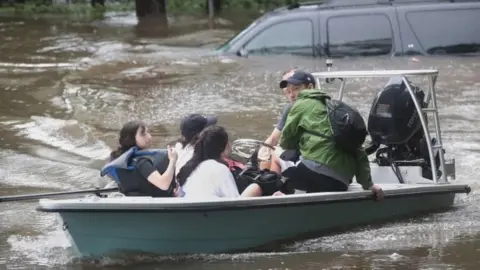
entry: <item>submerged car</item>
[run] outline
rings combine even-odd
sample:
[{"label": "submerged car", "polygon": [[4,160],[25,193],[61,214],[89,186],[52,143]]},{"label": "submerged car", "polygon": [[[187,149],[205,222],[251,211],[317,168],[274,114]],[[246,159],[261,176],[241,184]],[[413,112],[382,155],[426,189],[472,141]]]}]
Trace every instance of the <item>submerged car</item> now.
[{"label": "submerged car", "polygon": [[458,54],[465,55],[477,55],[480,51],[480,0],[327,0],[293,4],[278,8],[265,14],[220,47],[218,51],[223,54],[231,54],[241,56],[277,54],[290,54],[311,57],[327,57],[336,58],[350,56],[383,56]]}]

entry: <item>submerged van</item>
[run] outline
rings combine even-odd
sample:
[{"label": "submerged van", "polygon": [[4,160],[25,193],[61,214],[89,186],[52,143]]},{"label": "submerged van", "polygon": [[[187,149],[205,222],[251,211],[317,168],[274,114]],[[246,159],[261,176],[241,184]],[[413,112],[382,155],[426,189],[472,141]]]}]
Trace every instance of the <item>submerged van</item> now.
[{"label": "submerged van", "polygon": [[272,10],[256,20],[245,29],[221,46],[218,51],[223,54],[234,54],[240,56],[278,54],[289,54],[303,56],[336,58],[350,56],[383,56],[420,55],[478,55],[480,51],[480,0],[327,0],[297,3]]}]

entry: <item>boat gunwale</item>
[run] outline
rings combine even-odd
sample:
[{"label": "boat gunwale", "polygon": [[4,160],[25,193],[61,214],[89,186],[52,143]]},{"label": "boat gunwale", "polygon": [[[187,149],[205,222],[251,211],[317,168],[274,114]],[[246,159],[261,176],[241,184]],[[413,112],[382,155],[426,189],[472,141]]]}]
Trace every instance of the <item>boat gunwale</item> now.
[{"label": "boat gunwale", "polygon": [[[143,213],[148,212],[212,212],[238,210],[283,207],[294,207],[310,205],[331,204],[360,201],[375,201],[375,198],[371,191],[348,191],[342,192],[300,194],[281,196],[271,196],[235,199],[227,199],[203,201],[195,201],[185,200],[178,198],[153,198],[149,197],[98,198],[100,197],[60,200],[42,199],[36,209],[40,212],[112,212],[116,213],[123,212],[128,212],[132,213],[141,212]],[[459,184],[436,184],[432,185],[416,185],[412,187],[384,190],[385,196],[384,200],[395,198],[402,198],[419,196],[424,195],[435,195],[453,193],[469,193],[471,188],[467,185]],[[124,200],[128,198],[129,202]]]}]

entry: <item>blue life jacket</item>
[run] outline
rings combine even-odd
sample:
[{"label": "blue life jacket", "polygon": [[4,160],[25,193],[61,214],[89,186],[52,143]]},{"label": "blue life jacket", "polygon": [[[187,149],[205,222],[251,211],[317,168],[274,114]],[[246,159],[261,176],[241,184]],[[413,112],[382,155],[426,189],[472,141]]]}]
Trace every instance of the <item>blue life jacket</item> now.
[{"label": "blue life jacket", "polygon": [[173,178],[169,189],[165,191],[152,184],[138,172],[137,165],[141,159],[148,159],[161,175],[168,169],[169,162],[167,149],[156,149],[140,150],[136,147],[133,147],[114,160],[106,164],[101,170],[100,175],[103,176],[107,175],[117,183],[121,192],[127,196],[140,196],[163,197],[173,196],[173,190],[175,187],[175,182]]}]

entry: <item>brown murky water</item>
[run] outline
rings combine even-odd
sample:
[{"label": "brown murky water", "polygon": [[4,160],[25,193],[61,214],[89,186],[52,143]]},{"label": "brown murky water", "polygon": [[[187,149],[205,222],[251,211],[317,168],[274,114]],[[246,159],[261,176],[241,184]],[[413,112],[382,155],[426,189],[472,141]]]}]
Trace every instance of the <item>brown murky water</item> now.
[{"label": "brown murky water", "polygon": [[[215,56],[208,53],[236,32],[235,27],[224,20],[222,29],[209,30],[203,18],[179,17],[170,19],[182,25],[172,28],[138,26],[133,14],[115,14],[91,23],[68,22],[59,20],[0,19],[0,91],[1,95],[0,118],[0,195],[92,188],[107,182],[99,177],[98,170],[103,164],[111,148],[115,147],[117,131],[129,119],[143,119],[153,127],[155,143],[160,146],[177,137],[180,117],[191,112],[217,114],[221,124],[227,127],[233,139],[242,137],[264,139],[271,130],[279,112],[286,101],[276,87],[281,72],[294,65],[313,71],[324,71],[324,61],[291,57],[261,57],[242,59]],[[375,227],[365,227],[349,232],[296,243],[282,248],[283,252],[182,257],[127,258],[120,260],[105,259],[98,262],[77,260],[54,215],[36,213],[35,202],[0,203],[0,269],[89,269],[93,268],[134,269],[423,269],[478,269],[480,262],[480,227],[478,169],[480,145],[478,124],[480,116],[480,58],[420,58],[418,62],[405,58],[374,58],[336,61],[333,69],[401,69],[436,68],[441,71],[437,85],[442,129],[448,157],[455,157],[457,161],[457,181],[469,183],[474,191],[468,196],[460,195],[457,200],[458,206],[452,211]],[[367,113],[376,91],[385,83],[384,79],[373,79],[349,85],[347,99]]]}]

